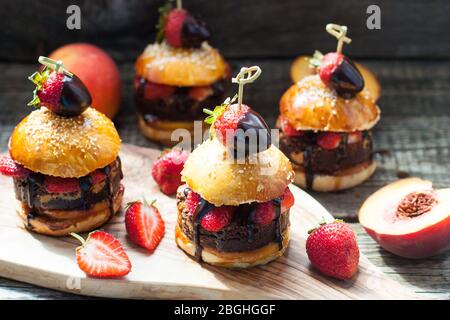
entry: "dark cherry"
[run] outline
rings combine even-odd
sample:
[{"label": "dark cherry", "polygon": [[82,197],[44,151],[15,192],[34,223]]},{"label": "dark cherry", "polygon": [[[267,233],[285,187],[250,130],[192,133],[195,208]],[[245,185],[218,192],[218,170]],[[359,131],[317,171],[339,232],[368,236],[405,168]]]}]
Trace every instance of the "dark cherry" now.
[{"label": "dark cherry", "polygon": [[358,69],[352,61],[345,56],[342,61],[336,68],[332,73],[328,84],[331,88],[335,89],[338,95],[342,96],[346,98],[350,98],[354,96],[358,93],[363,90],[364,86],[364,80],[361,74]]},{"label": "dark cherry", "polygon": [[80,114],[90,106],[92,101],[92,98],[88,90],[81,80],[75,75],[71,76],[65,75],[63,81],[63,85],[61,95],[59,100],[60,104],[59,110],[56,110],[56,113],[63,116],[75,116]]},{"label": "dark cherry", "polygon": [[192,16],[188,14],[183,24],[181,32],[181,43],[183,47],[192,47],[199,48],[203,42],[209,39],[210,33],[206,26],[206,23],[200,19]]},{"label": "dark cherry", "polygon": [[[267,150],[271,144],[271,140],[270,129],[265,121],[260,114],[249,108],[249,111],[245,113],[244,117],[238,122],[237,130],[236,134],[234,138],[234,149],[236,153],[240,155],[242,152],[238,146],[245,144],[245,156],[249,156],[247,155],[260,152]],[[250,135],[257,138],[255,139],[250,139],[249,137]]]}]

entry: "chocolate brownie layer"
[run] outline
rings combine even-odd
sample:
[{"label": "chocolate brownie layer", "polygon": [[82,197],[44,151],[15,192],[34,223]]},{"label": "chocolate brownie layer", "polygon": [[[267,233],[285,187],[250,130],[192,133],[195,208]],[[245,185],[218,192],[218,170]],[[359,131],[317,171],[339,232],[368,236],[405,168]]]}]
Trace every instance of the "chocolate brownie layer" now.
[{"label": "chocolate brownie layer", "polygon": [[137,86],[134,97],[138,112],[143,116],[144,120],[149,122],[158,120],[181,121],[190,121],[199,120],[204,118],[203,108],[212,108],[222,103],[224,99],[225,89],[225,84],[230,80],[226,79],[222,79],[214,83],[210,87],[210,94],[201,100],[194,99],[188,94],[193,87],[174,87],[174,93],[167,97],[149,100],[145,98],[145,90],[146,80],[142,78],[137,81]]},{"label": "chocolate brownie layer", "polygon": [[309,170],[317,174],[322,174],[333,175],[337,172],[371,160],[372,158],[372,136],[369,130],[362,132],[362,140],[352,143],[347,143],[347,133],[341,133],[341,141],[338,147],[331,150],[327,150],[320,147],[316,142],[317,133],[307,131],[303,136],[287,136],[281,132],[280,135],[280,148],[290,159],[297,167],[304,169],[306,160],[308,162]]},{"label": "chocolate brownie layer", "polygon": [[118,192],[120,187],[120,182],[123,176],[122,173],[120,159],[119,158],[111,164],[100,170],[107,176],[104,180],[96,184],[92,184],[92,179],[89,175],[78,179],[80,186],[79,191],[67,193],[49,193],[44,186],[45,175],[38,173],[31,173],[26,179],[14,179],[15,194],[17,199],[27,204],[37,215],[42,210],[87,210],[93,205],[106,199],[110,198]]},{"label": "chocolate brownie layer", "polygon": [[[289,226],[289,210],[281,213],[280,217],[279,226],[276,218],[268,225],[260,225],[253,223],[251,218],[257,203],[252,204],[247,204],[238,206],[233,216],[231,223],[218,232],[210,232],[199,226],[199,245],[203,248],[210,248],[224,252],[242,252],[254,250],[264,246],[270,243],[282,240],[278,238],[277,228],[279,228],[280,233],[283,234]],[[186,196],[190,190],[186,185],[185,189],[181,186],[177,194],[178,224],[182,232],[186,235],[188,239],[194,242],[194,215],[190,214],[185,205]]]}]

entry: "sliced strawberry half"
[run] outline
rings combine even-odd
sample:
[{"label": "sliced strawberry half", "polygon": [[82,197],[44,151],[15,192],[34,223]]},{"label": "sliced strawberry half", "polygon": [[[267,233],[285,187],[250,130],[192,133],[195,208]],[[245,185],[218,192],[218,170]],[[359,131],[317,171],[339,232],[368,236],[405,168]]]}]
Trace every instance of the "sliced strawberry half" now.
[{"label": "sliced strawberry half", "polygon": [[27,169],[23,166],[15,161],[9,156],[5,156],[0,159],[0,174],[10,177],[15,178],[24,178],[28,176],[31,172],[31,171]]},{"label": "sliced strawberry half", "polygon": [[213,90],[212,90],[211,86],[195,86],[190,89],[188,94],[191,99],[198,101],[202,101],[206,99],[208,97],[213,94]]},{"label": "sliced strawberry half", "polygon": [[362,140],[362,132],[360,131],[356,131],[348,134],[347,143],[349,144],[356,143]]},{"label": "sliced strawberry half", "polygon": [[85,240],[79,235],[72,233],[71,235],[78,239],[83,244],[76,249],[76,257],[78,266],[89,276],[98,277],[119,277],[127,275],[131,270],[131,263],[119,240],[110,234],[103,231],[95,231],[90,233],[87,239]]},{"label": "sliced strawberry half", "polygon": [[231,206],[222,206],[220,207],[216,207],[207,213],[202,219],[200,225],[206,230],[210,232],[217,232],[221,230],[228,225],[229,225],[233,217],[234,212],[234,208]]},{"label": "sliced strawberry half", "polygon": [[138,245],[151,251],[154,251],[164,236],[165,230],[165,225],[157,207],[153,204],[148,204],[137,201],[129,204],[129,206],[126,211],[125,220],[126,230],[131,241]]},{"label": "sliced strawberry half", "polygon": [[254,218],[254,222],[261,225],[267,225],[271,223],[275,218],[275,208],[274,204],[270,201],[262,203],[258,203],[256,209]]},{"label": "sliced strawberry half", "polygon": [[190,215],[194,215],[198,205],[200,204],[201,200],[201,199],[200,195],[191,190],[190,190],[187,196],[186,195],[185,205]]},{"label": "sliced strawberry half", "polygon": [[317,144],[322,148],[327,150],[331,150],[337,148],[341,142],[341,138],[340,134],[332,132],[320,132],[317,138]]},{"label": "sliced strawberry half", "polygon": [[107,177],[107,175],[103,172],[99,170],[96,170],[90,174],[92,180],[92,184],[97,184],[104,181]]},{"label": "sliced strawberry half", "polygon": [[297,130],[293,127],[285,117],[280,117],[280,121],[281,127],[282,132],[287,136],[293,137],[296,136],[301,136],[305,133],[303,131]]},{"label": "sliced strawberry half", "polygon": [[44,185],[46,189],[49,193],[67,193],[76,192],[80,190],[80,184],[79,179],[75,178],[65,178],[50,176],[46,176],[45,180],[44,181]]},{"label": "sliced strawberry half", "polygon": [[167,98],[175,92],[175,87],[167,85],[158,84],[150,82],[146,82],[144,86],[144,98],[150,100],[154,100]]},{"label": "sliced strawberry half", "polygon": [[294,205],[295,201],[294,197],[292,193],[289,188],[290,187],[287,187],[284,194],[283,195],[281,206],[281,212],[285,212],[286,211]]}]

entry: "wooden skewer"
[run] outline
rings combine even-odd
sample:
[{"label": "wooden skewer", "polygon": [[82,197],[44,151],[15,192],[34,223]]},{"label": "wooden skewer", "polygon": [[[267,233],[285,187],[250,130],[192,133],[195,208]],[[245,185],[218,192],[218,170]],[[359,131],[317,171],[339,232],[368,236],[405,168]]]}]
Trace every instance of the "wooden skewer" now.
[{"label": "wooden skewer", "polygon": [[243,98],[243,88],[245,84],[251,83],[255,81],[260,75],[262,72],[261,68],[258,66],[253,66],[251,67],[242,67],[240,71],[235,78],[232,78],[232,83],[236,83],[239,85],[238,90],[238,108],[240,108],[242,104]]},{"label": "wooden skewer", "polygon": [[54,70],[59,73],[61,73],[61,72],[71,77],[73,77],[73,73],[64,68],[63,62],[60,60],[54,60],[44,56],[40,56],[38,59],[39,63],[40,63]]},{"label": "wooden skewer", "polygon": [[182,0],[177,0],[176,3],[176,8],[178,9],[182,9]]},{"label": "wooden skewer", "polygon": [[330,34],[337,38],[338,42],[336,52],[341,53],[342,51],[343,44],[344,42],[348,44],[350,44],[352,40],[350,39],[352,38],[347,37],[346,34],[348,30],[347,26],[343,26],[335,24],[327,24],[326,27],[326,31]]}]

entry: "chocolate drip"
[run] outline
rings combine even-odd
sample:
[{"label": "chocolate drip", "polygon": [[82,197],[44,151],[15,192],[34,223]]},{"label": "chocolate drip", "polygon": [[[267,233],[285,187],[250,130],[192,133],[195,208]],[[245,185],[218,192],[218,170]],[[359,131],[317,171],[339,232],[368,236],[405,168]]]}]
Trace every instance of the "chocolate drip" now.
[{"label": "chocolate drip", "polygon": [[113,190],[112,183],[110,178],[110,174],[111,168],[109,165],[101,169],[100,170],[106,175],[106,179],[105,182],[107,186],[108,198],[110,215],[111,218],[114,214],[114,207]]},{"label": "chocolate drip", "polygon": [[304,150],[303,153],[303,157],[305,176],[306,188],[307,190],[311,190],[313,185],[314,177],[314,173],[312,169],[311,156],[312,158],[313,146],[311,145],[307,145]]},{"label": "chocolate drip", "polygon": [[272,202],[274,204],[275,208],[275,240],[278,244],[280,249],[282,249],[283,243],[283,238],[281,230],[281,209],[282,197],[278,197],[280,198],[273,199]]},{"label": "chocolate drip", "polygon": [[200,224],[202,219],[214,206],[205,200],[203,198],[200,203],[197,207],[194,216],[193,237],[195,249],[195,258],[201,262],[201,258],[202,248],[200,244]]},{"label": "chocolate drip", "polygon": [[251,210],[248,215],[247,222],[247,241],[250,243],[254,241],[254,228],[256,209],[256,203],[252,205]]},{"label": "chocolate drip", "polygon": [[83,209],[85,210],[89,208],[89,204],[87,200],[87,196],[92,186],[92,179],[90,176],[86,176],[81,178],[80,179],[80,183],[81,197]]},{"label": "chocolate drip", "polygon": [[[242,143],[244,146],[245,156],[248,156],[249,154],[261,152],[266,150],[270,147],[271,143],[271,139],[270,130],[267,124],[261,116],[256,112],[250,109],[238,123],[237,129],[238,129],[236,136],[234,138],[234,146],[235,152],[243,152],[240,150]],[[256,137],[256,142],[255,139],[250,139],[248,135]]]},{"label": "chocolate drip", "polygon": [[43,177],[41,174],[37,173],[30,173],[26,179],[27,187],[26,192],[27,204],[29,208],[29,211],[27,215],[27,226],[30,230],[31,229],[33,228],[30,221],[36,217],[37,213],[35,209],[35,195],[39,186],[40,183],[42,183]]},{"label": "chocolate drip", "polygon": [[338,160],[340,160],[346,157],[347,153],[347,149],[348,135],[345,133],[339,133],[341,140],[339,144],[337,152],[338,158]]}]

